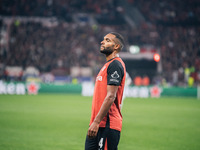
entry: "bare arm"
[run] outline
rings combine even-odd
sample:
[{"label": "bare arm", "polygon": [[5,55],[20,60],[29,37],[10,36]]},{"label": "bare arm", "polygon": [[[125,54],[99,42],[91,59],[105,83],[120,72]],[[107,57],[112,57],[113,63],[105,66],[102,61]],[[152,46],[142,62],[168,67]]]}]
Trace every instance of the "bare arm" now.
[{"label": "bare arm", "polygon": [[101,107],[100,110],[94,120],[90,127],[89,126],[88,132],[88,136],[91,137],[95,137],[97,134],[99,127],[99,125],[103,118],[105,117],[114,101],[115,100],[118,88],[118,86],[107,85],[107,94]]}]

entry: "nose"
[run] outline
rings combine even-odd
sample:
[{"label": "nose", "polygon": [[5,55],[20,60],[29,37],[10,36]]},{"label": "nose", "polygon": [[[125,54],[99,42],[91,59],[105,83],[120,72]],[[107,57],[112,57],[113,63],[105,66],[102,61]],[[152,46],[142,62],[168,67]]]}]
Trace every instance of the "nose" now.
[{"label": "nose", "polygon": [[100,44],[104,44],[104,40],[100,42],[102,43]]}]

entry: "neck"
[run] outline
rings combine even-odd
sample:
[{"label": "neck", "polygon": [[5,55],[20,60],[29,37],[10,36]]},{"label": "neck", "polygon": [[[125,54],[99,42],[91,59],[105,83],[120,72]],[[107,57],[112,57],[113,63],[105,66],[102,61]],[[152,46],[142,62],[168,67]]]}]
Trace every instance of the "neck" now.
[{"label": "neck", "polygon": [[118,52],[115,51],[109,55],[106,56],[106,60],[108,61],[116,57],[120,57],[119,56]]}]

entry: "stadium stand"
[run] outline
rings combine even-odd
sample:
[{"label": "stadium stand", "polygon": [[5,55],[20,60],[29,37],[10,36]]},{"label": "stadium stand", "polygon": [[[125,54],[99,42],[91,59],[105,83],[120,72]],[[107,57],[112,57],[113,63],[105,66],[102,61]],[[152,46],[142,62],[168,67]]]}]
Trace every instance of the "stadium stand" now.
[{"label": "stadium stand", "polygon": [[[125,35],[126,45],[124,51],[128,52],[128,46],[133,45],[137,45],[141,47],[146,46],[152,46],[159,50],[161,54],[162,68],[161,72],[151,78],[151,84],[157,83],[161,84],[164,80],[171,85],[182,86],[186,86],[190,76],[194,79],[194,86],[196,86],[200,80],[200,15],[200,2],[197,0],[186,0],[180,1],[176,0],[172,1],[156,0],[147,1],[143,0],[126,0],[131,7],[136,8],[145,19],[144,21],[134,27],[130,25],[126,19],[126,15],[125,10],[128,11],[126,7],[120,5],[119,1],[111,0],[110,1],[104,0],[99,1],[83,0],[82,1],[76,0],[71,1],[67,0],[40,0],[32,1],[18,0],[10,1],[2,0],[0,3],[0,12],[1,16],[0,20],[1,36],[0,65],[0,75],[1,79],[8,79],[5,70],[7,66],[17,66],[21,67],[25,70],[28,66],[34,66],[42,73],[50,72],[54,74],[70,75],[70,71],[71,67],[91,67],[94,76],[105,61],[98,53],[99,45],[103,35],[111,31],[117,31]],[[78,21],[74,19],[80,14],[83,14],[84,17],[80,17]],[[17,80],[23,80],[22,77]],[[130,74],[133,79],[133,74]]]}]

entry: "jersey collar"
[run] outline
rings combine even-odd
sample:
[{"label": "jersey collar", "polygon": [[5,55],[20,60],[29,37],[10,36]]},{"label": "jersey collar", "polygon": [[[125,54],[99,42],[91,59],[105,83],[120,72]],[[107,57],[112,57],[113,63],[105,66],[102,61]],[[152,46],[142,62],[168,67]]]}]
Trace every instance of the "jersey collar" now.
[{"label": "jersey collar", "polygon": [[106,62],[109,62],[114,59],[119,57],[115,57],[111,59]]}]

